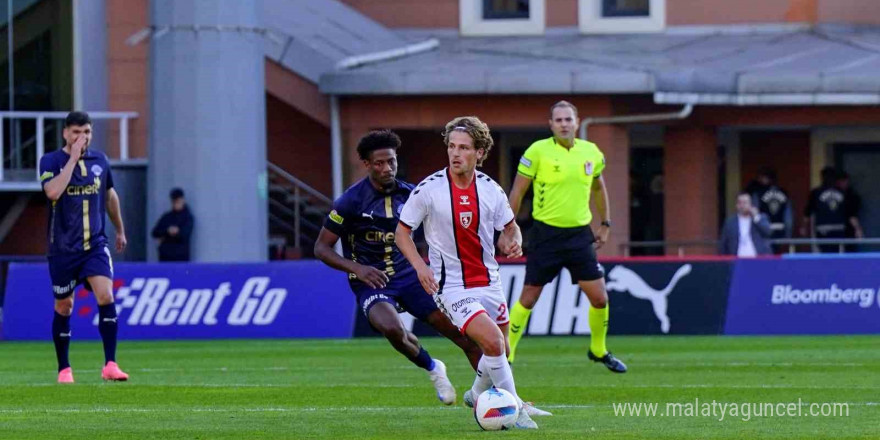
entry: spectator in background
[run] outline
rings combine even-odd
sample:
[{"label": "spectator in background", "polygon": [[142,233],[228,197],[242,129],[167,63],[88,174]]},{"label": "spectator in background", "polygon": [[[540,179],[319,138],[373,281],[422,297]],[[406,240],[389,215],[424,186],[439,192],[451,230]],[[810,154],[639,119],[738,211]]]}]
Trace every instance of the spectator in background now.
[{"label": "spectator in background", "polygon": [[164,213],[152,230],[152,236],[159,240],[159,262],[184,262],[190,260],[190,239],[193,227],[194,219],[186,204],[183,190],[175,187],[170,194],[172,210]]},{"label": "spectator in background", "polygon": [[725,255],[735,255],[739,257],[753,257],[772,253],[768,241],[771,235],[771,226],[767,217],[759,212],[757,208],[752,205],[751,195],[744,191],[738,194],[736,205],[737,213],[726,220],[721,232],[720,246],[719,253]]},{"label": "spectator in background", "polygon": [[793,208],[787,192],[777,185],[776,172],[770,168],[764,167],[759,172],[756,179],[751,182],[746,190],[752,198],[752,205],[757,207],[758,211],[766,216],[770,223],[772,233],[770,238],[774,239],[791,238],[793,227]]},{"label": "spectator in background", "polygon": [[[826,167],[821,170],[822,185],[812,190],[804,215],[804,219],[801,233],[805,236],[814,236],[821,239],[844,238],[847,220],[844,193],[835,186],[839,174],[834,167]],[[838,245],[820,245],[818,249],[822,252],[836,252],[840,249]]]},{"label": "spectator in background", "polygon": [[[858,216],[861,209],[861,196],[850,186],[850,176],[842,170],[838,176],[835,186],[844,194],[845,213],[847,221],[845,225],[845,238],[862,238],[864,235]],[[845,248],[847,252],[852,252],[856,251],[856,245],[847,245]]]}]

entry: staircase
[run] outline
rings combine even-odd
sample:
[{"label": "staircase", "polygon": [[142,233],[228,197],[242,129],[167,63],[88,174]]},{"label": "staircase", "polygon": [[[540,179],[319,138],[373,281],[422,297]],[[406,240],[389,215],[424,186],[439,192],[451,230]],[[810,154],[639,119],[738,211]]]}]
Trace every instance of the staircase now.
[{"label": "staircase", "polygon": [[314,258],[313,247],[325,218],[332,208],[333,200],[323,194],[271,162],[267,164],[268,178],[268,203],[269,241],[272,259]]}]

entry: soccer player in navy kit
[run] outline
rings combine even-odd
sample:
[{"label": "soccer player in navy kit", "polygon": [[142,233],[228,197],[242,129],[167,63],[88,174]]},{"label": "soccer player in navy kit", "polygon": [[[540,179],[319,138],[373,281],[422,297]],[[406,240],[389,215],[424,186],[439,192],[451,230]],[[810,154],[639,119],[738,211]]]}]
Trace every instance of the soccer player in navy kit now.
[{"label": "soccer player in navy kit", "polygon": [[[402,143],[396,134],[388,130],[370,132],[360,140],[357,150],[369,175],[349,188],[334,204],[334,209],[327,217],[315,245],[315,255],[329,266],[348,273],[350,285],[357,298],[358,304],[374,329],[386,337],[393,347],[416,365],[428,371],[440,400],[447,405],[454,403],[456,398],[455,390],[447,378],[445,365],[439,359],[434,359],[421,347],[417,337],[406,329],[398,316],[398,311],[407,311],[451,340],[465,352],[474,367],[482,355],[478,347],[459,333],[457,329],[437,307],[432,297],[425,292],[414,270],[396,246],[394,234],[402,207],[408,199],[413,186],[396,178],[397,166],[396,151]],[[344,257],[337,254],[332,247],[342,237]]]},{"label": "soccer player in navy kit", "polygon": [[120,253],[127,245],[118,196],[113,187],[112,173],[106,154],[88,149],[92,135],[91,119],[85,112],[71,112],[66,116],[63,134],[66,144],[62,149],[44,155],[40,160],[39,168],[42,187],[49,200],[48,261],[55,299],[55,309],[52,331],[58,364],[58,383],[74,383],[68,357],[71,333],[70,318],[73,308],[73,294],[77,285],[82,284],[96,295],[99,312],[99,332],[103,341],[105,360],[102,375],[103,380],[124,381],[129,378],[115,363],[117,335],[117,317],[112,290],[113,267],[104,229],[107,212],[116,229],[115,246]]}]

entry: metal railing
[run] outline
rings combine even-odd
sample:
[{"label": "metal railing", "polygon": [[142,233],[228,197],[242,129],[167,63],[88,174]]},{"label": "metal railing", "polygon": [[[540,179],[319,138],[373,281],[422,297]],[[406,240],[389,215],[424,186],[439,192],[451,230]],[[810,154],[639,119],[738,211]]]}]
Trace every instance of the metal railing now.
[{"label": "metal railing", "polygon": [[[880,246],[880,238],[864,238],[858,239],[828,238],[824,239],[816,238],[788,238],[768,240],[771,245],[786,246],[790,254],[797,253],[797,246],[810,246],[810,252],[818,254],[820,246],[838,246],[838,253],[845,253],[847,246],[861,245]],[[672,248],[676,249],[675,255],[686,256],[685,250],[689,248],[708,248],[717,249],[719,241],[715,240],[689,240],[687,241],[644,241],[619,243],[619,251],[624,256],[629,257],[632,249],[658,248],[667,249]]]},{"label": "metal railing", "polygon": [[[24,111],[2,111],[0,115],[0,182],[4,181],[5,145],[4,120],[8,119],[15,122],[18,128],[15,133],[20,133],[20,120],[34,120],[36,125],[34,143],[35,149],[35,163],[45,152],[45,142],[46,120],[64,120],[69,112],[52,111],[46,112]],[[95,112],[88,112],[92,120],[119,120],[119,160],[125,160],[129,159],[129,144],[128,140],[129,130],[129,120],[139,117],[137,112],[106,112],[99,111]],[[18,159],[20,163],[25,147],[30,145],[31,140],[29,139],[22,143],[20,139],[14,139],[10,154]],[[39,179],[38,165],[35,179]]]},{"label": "metal railing", "polygon": [[[267,167],[269,172],[271,188],[283,195],[282,200],[276,200],[269,196],[269,221],[292,237],[294,248],[301,249],[303,237],[314,243],[322,224],[308,220],[307,216],[323,216],[332,209],[333,200],[273,163],[268,162]],[[306,229],[310,231],[308,235],[304,233]],[[293,221],[285,220],[289,218]]]}]

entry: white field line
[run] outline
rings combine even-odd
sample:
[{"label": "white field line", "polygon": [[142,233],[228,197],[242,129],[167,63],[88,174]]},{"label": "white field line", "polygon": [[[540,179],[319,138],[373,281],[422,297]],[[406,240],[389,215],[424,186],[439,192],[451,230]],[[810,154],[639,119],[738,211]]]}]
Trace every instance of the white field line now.
[{"label": "white field line", "polygon": [[[316,369],[325,370],[348,370],[355,369],[355,366],[343,366],[325,365],[317,366],[312,365],[295,367],[287,366],[257,367],[214,367],[204,368],[200,367],[190,368],[128,368],[129,371],[146,373],[187,372],[215,372],[276,371],[316,371]],[[794,362],[772,363],[747,362],[711,363],[658,363],[648,362],[646,363],[636,363],[640,367],[673,367],[677,368],[688,367],[856,367],[875,366],[880,364],[858,363],[833,363],[829,362],[813,363],[800,363]],[[415,370],[416,367],[409,365],[381,367],[385,370],[392,369],[397,370]],[[99,369],[76,369],[75,373],[90,373],[99,372]],[[24,371],[10,370],[0,370],[0,375],[9,374],[20,374]],[[580,361],[575,363],[554,363],[554,366],[582,364]],[[451,366],[449,370],[466,370],[464,366]],[[529,366],[526,361],[516,366]]]},{"label": "white field line", "polygon": [[[568,385],[567,388],[579,388],[592,389],[603,388],[626,389],[762,389],[820,390],[880,390],[880,386],[872,385],[800,385],[778,384],[752,385],[683,384],[586,384],[577,386]],[[296,383],[283,384],[235,383],[128,383],[115,386],[142,386],[172,388],[301,388],[304,384]],[[340,383],[323,385],[319,388],[345,388],[349,387],[382,388],[394,388],[398,389],[419,387],[417,385],[405,383],[393,384],[385,384],[370,382],[356,382],[354,383]],[[26,383],[24,384],[5,384],[4,387],[22,387],[26,388],[35,387],[57,387],[62,386],[55,383]],[[101,386],[100,382],[84,385]]]},{"label": "white field line", "polygon": [[[278,413],[323,412],[335,411],[346,412],[395,412],[454,411],[465,410],[470,411],[470,409],[460,406],[411,406],[399,407],[383,406],[369,407],[348,406],[338,407],[329,406],[325,407],[267,407],[245,408],[118,408],[101,407],[97,408],[74,408],[40,409],[19,408],[7,409],[0,409],[0,414],[33,414],[44,413],[48,414],[65,413],[90,413],[94,414],[109,413],[248,413]],[[584,405],[562,404],[539,405],[543,409],[610,409],[613,405]],[[879,402],[848,402],[848,406],[880,406]],[[802,406],[809,406],[809,402],[802,402]]]}]

